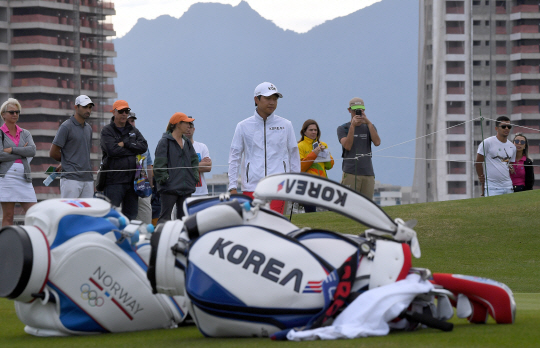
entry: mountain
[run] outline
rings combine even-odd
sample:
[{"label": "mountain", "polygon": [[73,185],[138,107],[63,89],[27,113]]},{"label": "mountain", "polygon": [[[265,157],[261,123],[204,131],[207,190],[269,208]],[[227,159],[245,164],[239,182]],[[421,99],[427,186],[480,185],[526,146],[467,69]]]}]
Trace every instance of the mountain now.
[{"label": "mountain", "polygon": [[[244,1],[235,6],[211,3],[196,3],[179,19],[164,15],[153,20],[140,19],[128,34],[114,42],[118,56],[115,61],[118,77],[115,82],[119,98],[127,100],[138,118],[137,124],[153,151],[174,111],[180,111],[195,117],[195,139],[208,145],[213,162],[213,173],[227,172],[228,152],[236,124],[254,113],[253,91],[258,84],[265,81],[273,82],[284,96],[275,113],[292,121],[298,138],[302,123],[309,118],[317,120],[321,129],[323,141],[327,142],[336,161],[335,167],[328,172],[330,179],[341,181],[341,147],[337,139],[336,128],[351,119],[347,110],[349,99],[359,96],[365,100],[367,116],[377,128],[382,141],[381,146],[373,149],[376,181],[406,186],[412,185],[416,120],[418,26],[418,1],[384,0],[349,15],[326,22],[303,34],[279,28],[272,22],[263,18]],[[406,141],[411,142],[383,150]]]}]

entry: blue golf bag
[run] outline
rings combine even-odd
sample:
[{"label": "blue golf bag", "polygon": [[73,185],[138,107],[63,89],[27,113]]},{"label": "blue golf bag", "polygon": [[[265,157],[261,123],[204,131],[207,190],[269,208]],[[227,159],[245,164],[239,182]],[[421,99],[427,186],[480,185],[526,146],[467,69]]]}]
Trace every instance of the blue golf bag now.
[{"label": "blue golf bag", "polygon": [[139,240],[140,221],[128,221],[107,202],[101,199],[52,199],[36,204],[27,213],[24,225],[4,227],[0,231],[0,296],[14,300],[17,315],[24,324],[26,333],[38,336],[56,336],[135,331],[163,328],[173,328],[183,321],[187,313],[187,302],[184,296],[171,297],[153,293],[146,276],[151,247],[148,240]]}]

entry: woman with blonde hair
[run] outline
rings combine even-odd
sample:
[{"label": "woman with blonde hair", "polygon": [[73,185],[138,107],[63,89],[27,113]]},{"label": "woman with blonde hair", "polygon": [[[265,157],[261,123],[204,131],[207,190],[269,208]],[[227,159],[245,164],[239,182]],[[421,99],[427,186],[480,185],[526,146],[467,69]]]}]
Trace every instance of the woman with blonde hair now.
[{"label": "woman with blonde hair", "polygon": [[4,123],[0,128],[0,138],[2,145],[2,150],[0,153],[0,200],[3,213],[2,226],[13,225],[15,204],[20,203],[25,212],[33,205],[37,202],[36,195],[32,183],[30,164],[30,160],[36,154],[36,147],[29,131],[21,128],[17,124],[21,110],[21,105],[16,99],[10,98],[0,107],[1,117]]},{"label": "woman with blonde hair", "polygon": [[[326,143],[320,141],[321,132],[316,121],[312,119],[309,119],[304,122],[300,132],[301,137],[298,143],[299,152],[301,164],[301,171],[311,174],[327,178],[326,170],[332,169],[334,161],[328,150],[328,147]],[[311,212],[316,212],[316,206],[304,205],[304,209],[306,213]]]},{"label": "woman with blonde hair", "polygon": [[517,133],[514,137],[513,142],[516,147],[516,157],[515,162],[511,163],[510,168],[510,176],[512,181],[514,192],[519,192],[533,189],[534,181],[534,173],[532,165],[533,164],[532,160],[528,156],[528,139],[521,133]]}]

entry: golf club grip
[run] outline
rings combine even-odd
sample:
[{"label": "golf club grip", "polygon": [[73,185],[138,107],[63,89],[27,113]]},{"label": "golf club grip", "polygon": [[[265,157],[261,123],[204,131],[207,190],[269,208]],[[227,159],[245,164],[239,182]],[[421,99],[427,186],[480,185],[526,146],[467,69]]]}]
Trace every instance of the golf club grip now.
[{"label": "golf club grip", "polygon": [[399,316],[412,321],[416,321],[429,327],[437,329],[448,332],[453,330],[453,324],[442,320],[437,319],[429,315],[418,313],[412,313],[404,312]]}]

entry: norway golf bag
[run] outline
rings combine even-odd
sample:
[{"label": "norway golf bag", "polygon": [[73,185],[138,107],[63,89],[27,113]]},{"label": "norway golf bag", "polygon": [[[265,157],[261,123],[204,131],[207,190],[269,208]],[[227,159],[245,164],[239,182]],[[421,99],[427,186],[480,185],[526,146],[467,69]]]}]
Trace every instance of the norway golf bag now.
[{"label": "norway golf bag", "polygon": [[52,199],[36,204],[27,213],[24,225],[4,227],[0,231],[0,296],[14,300],[17,315],[24,324],[27,333],[39,336],[56,336],[135,331],[162,328],[173,328],[183,321],[187,312],[187,302],[183,296],[171,297],[163,295],[154,295],[146,276],[147,266],[150,254],[149,240],[139,240],[140,221],[129,221],[114,209],[107,201],[100,199]]},{"label": "norway golf bag", "polygon": [[[267,177],[260,182],[255,191],[253,200],[241,195],[186,200],[184,205],[185,219],[168,222],[158,227],[151,240],[152,248],[148,276],[154,291],[172,296],[185,294],[189,298],[190,312],[201,332],[208,337],[268,337],[298,327],[314,328],[329,324],[337,314],[360,294],[405,279],[409,273],[419,273],[424,279],[433,278],[428,270],[411,268],[411,254],[420,258],[420,249],[415,231],[400,219],[393,220],[381,209],[367,198],[343,186],[319,177],[302,174],[281,174]],[[360,236],[306,228],[301,229],[279,214],[267,209],[267,203],[273,199],[286,200],[315,205],[340,213],[371,228]],[[448,305],[458,305],[457,296],[470,289],[468,296],[476,295],[478,290],[470,290],[472,282],[463,289],[447,290],[436,284],[434,289],[421,300],[412,301],[417,311],[423,314],[429,310],[430,316],[436,324],[449,317]],[[460,315],[472,316],[472,306],[466,306],[467,296],[463,295],[459,299]],[[501,284],[504,294],[499,292],[495,297],[514,301],[511,292]],[[512,304],[504,303],[511,313],[506,312],[503,319],[513,321]],[[417,326],[420,318],[408,319],[403,328]],[[435,298],[439,299],[440,306],[435,305]]]}]

